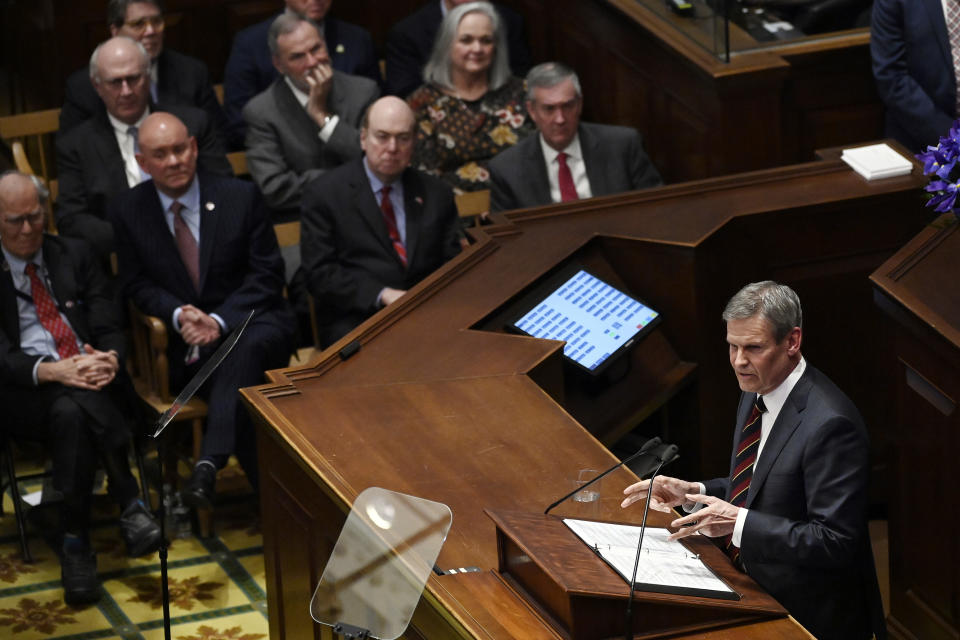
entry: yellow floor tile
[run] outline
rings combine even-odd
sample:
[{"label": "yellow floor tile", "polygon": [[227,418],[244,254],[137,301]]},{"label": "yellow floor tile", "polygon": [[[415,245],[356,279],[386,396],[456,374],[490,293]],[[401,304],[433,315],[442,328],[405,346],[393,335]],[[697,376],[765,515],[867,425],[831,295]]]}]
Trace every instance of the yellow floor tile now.
[{"label": "yellow floor tile", "polygon": [[[171,630],[171,637],[175,640],[264,640],[269,636],[268,620],[258,612],[251,612],[218,619],[172,625]],[[145,640],[162,640],[164,636],[163,629],[159,628],[142,633]]]},{"label": "yellow floor tile", "polygon": [[61,591],[57,589],[18,596],[0,598],[0,637],[24,640],[46,639],[54,637],[111,628],[112,626],[96,607],[77,608],[69,607],[63,604]]}]

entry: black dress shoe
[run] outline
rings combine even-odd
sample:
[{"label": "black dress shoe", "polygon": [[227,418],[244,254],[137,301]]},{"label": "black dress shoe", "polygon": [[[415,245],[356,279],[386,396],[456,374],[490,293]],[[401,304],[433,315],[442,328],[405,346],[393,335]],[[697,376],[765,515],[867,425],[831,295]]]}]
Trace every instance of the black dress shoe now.
[{"label": "black dress shoe", "polygon": [[181,495],[184,503],[195,509],[212,509],[217,470],[212,464],[200,464],[195,466],[190,478],[181,490]]},{"label": "black dress shoe", "polygon": [[140,500],[134,500],[122,513],[119,520],[121,533],[127,548],[128,555],[132,557],[138,557],[157,550],[161,540],[161,532],[159,524]]},{"label": "black dress shoe", "polygon": [[96,568],[96,556],[92,550],[87,549],[79,552],[68,552],[64,550],[61,555],[61,579],[64,592],[64,600],[66,604],[76,606],[95,603],[100,599],[101,590]]}]

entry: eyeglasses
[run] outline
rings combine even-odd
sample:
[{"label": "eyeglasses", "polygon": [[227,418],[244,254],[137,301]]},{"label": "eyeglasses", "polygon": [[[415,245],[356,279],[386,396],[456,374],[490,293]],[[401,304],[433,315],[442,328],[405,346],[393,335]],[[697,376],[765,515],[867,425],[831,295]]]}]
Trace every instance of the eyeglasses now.
[{"label": "eyeglasses", "polygon": [[146,75],[145,73],[140,73],[122,77],[107,79],[101,82],[113,91],[120,91],[125,83],[132,89],[138,87],[144,79]]},{"label": "eyeglasses", "polygon": [[128,21],[124,23],[124,26],[136,33],[141,33],[145,31],[148,25],[153,27],[157,31],[162,31],[165,27],[165,18],[161,15],[157,15],[155,16],[149,16],[140,18],[134,21]]},{"label": "eyeglasses", "polygon": [[41,209],[34,212],[11,218],[5,217],[2,218],[2,222],[12,228],[18,228],[22,227],[24,222],[28,222],[31,226],[36,225],[42,222],[44,217],[44,213]]}]

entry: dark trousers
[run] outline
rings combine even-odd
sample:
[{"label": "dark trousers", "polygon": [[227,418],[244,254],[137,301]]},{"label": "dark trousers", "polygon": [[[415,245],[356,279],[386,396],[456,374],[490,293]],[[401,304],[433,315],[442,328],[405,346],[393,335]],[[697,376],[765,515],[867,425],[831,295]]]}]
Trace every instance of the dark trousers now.
[{"label": "dark trousers", "polygon": [[62,525],[65,532],[84,535],[88,526],[94,477],[99,463],[103,465],[108,478],[108,492],[122,509],[138,496],[138,485],[130,470],[127,456],[130,444],[130,432],[123,414],[117,408],[112,384],[102,391],[90,391],[72,388],[54,382],[33,388],[9,388],[3,391],[3,404],[8,416],[5,427],[13,437],[41,441],[52,459],[53,486],[64,496],[61,509]]}]

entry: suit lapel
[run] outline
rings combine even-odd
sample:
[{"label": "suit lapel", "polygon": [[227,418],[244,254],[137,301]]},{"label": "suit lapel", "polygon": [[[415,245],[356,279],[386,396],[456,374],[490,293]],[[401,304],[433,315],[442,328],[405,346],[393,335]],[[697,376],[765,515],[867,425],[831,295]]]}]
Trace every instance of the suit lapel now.
[{"label": "suit lapel", "polygon": [[801,423],[809,392],[812,385],[810,365],[792,390],[780,412],[768,436],[753,474],[745,506],[749,508],[761,489],[783,448]]},{"label": "suit lapel", "polygon": [[947,68],[953,70],[953,63],[951,49],[942,2],[941,0],[922,0],[922,4],[925,11],[930,22],[942,55]]},{"label": "suit lapel", "polygon": [[274,82],[273,89],[278,108],[284,115],[286,120],[300,131],[304,131],[315,137],[319,134],[320,128],[300,104],[282,75]]},{"label": "suit lapel", "polygon": [[606,186],[606,172],[603,164],[606,156],[599,147],[599,141],[592,135],[588,128],[581,125],[578,130],[585,169],[590,186],[592,196],[604,195],[609,192]]},{"label": "suit lapel", "polygon": [[108,119],[105,110],[95,118],[94,123],[96,134],[90,142],[101,160],[102,166],[106,168],[111,188],[114,193],[122,193],[129,189],[126,174],[125,164],[117,142],[114,130]]},{"label": "suit lapel", "polygon": [[4,318],[3,328],[11,344],[18,348],[20,343],[19,318],[19,310],[9,265],[6,261],[2,253],[0,253],[0,260],[2,260],[2,271],[0,271],[0,304],[2,304],[3,320]]},{"label": "suit lapel", "polygon": [[548,203],[552,202],[546,163],[543,153],[540,140],[540,133],[529,137],[531,142],[526,154],[526,164],[532,168],[533,175],[531,177],[530,186],[533,191],[533,201],[538,202]]},{"label": "suit lapel", "polygon": [[[201,180],[200,189],[199,216],[200,220],[199,267],[199,281],[200,291],[203,291],[207,275],[218,236],[220,220],[222,216],[217,207],[216,190],[205,186],[205,181]],[[194,179],[200,179],[199,175]]]},{"label": "suit lapel", "polygon": [[178,94],[177,89],[178,79],[177,75],[170,63],[170,58],[165,49],[161,53],[157,61],[157,94],[156,98],[159,103],[176,103]]},{"label": "suit lapel", "polygon": [[421,182],[413,170],[407,169],[403,175],[405,222],[405,245],[408,267],[415,261],[417,244],[421,234],[424,212],[424,193]]}]

